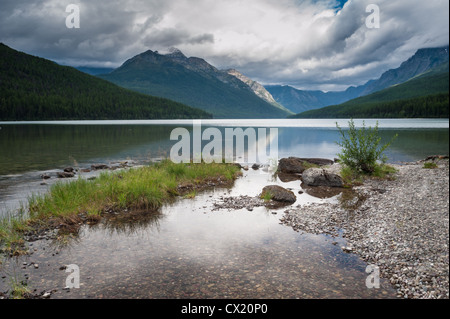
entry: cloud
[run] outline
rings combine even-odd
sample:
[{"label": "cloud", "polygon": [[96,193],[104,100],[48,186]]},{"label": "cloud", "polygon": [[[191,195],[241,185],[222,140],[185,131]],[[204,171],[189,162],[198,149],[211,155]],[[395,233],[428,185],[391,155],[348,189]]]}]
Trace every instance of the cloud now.
[{"label": "cloud", "polygon": [[[397,67],[420,48],[447,45],[449,34],[449,2],[445,0],[420,1],[416,0],[329,0],[195,0],[136,0],[80,1],[81,29],[67,29],[65,23],[67,3],[55,0],[40,0],[32,2],[23,0],[2,0],[0,4],[0,40],[13,48],[54,60],[60,63],[74,65],[118,66],[131,57],[148,49],[164,51],[168,47],[176,46],[188,56],[199,56],[220,68],[236,68],[246,75],[265,84],[287,84],[306,89],[343,89],[350,85],[357,85],[379,76],[387,69]],[[381,15],[381,25],[379,29],[368,29],[365,23],[367,17],[366,6],[373,3],[379,6]]]}]

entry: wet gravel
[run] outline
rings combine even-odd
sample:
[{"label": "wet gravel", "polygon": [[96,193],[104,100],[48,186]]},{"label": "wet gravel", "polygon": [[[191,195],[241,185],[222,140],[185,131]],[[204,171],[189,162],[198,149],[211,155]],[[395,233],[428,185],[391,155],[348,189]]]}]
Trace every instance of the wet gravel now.
[{"label": "wet gravel", "polygon": [[346,252],[357,254],[368,263],[378,266],[382,277],[387,279],[396,289],[398,297],[416,299],[434,299],[449,298],[449,159],[435,160],[439,167],[435,169],[425,169],[423,161],[393,166],[398,170],[393,180],[372,179],[364,181],[362,186],[355,187],[353,195],[342,193],[339,204],[328,203],[294,207],[286,211],[280,222],[297,230],[315,234],[327,234],[338,237],[339,231],[343,229],[343,236],[347,241],[347,246],[341,248]]}]

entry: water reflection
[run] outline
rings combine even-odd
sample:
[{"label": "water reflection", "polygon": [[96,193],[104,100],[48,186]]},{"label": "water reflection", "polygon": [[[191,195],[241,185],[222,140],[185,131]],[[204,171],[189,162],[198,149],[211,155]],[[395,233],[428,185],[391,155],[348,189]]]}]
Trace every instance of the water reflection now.
[{"label": "water reflection", "polygon": [[[175,127],[184,127],[192,132],[192,121],[184,121],[173,123],[173,121],[134,121],[100,122],[70,122],[39,124],[1,124],[0,137],[0,214],[14,211],[22,205],[26,205],[27,197],[34,193],[45,193],[54,180],[45,181],[46,185],[41,185],[42,181],[39,177],[42,173],[56,174],[56,170],[69,166],[85,168],[95,163],[108,163],[130,159],[138,163],[145,163],[154,158],[167,157],[175,141],[170,141],[170,134]],[[340,137],[333,120],[245,120],[215,121],[202,121],[203,130],[216,125],[225,136],[224,131],[226,127],[278,127],[278,158],[293,156],[302,157],[318,157],[334,159],[340,150],[336,142]],[[436,120],[380,120],[380,134],[384,142],[388,142],[396,134],[400,135],[386,152],[390,162],[414,161],[422,159],[430,155],[448,154],[449,150],[448,121]],[[372,121],[368,121],[366,125],[373,125]],[[345,127],[345,120],[340,124]],[[283,179],[291,177],[279,176]],[[203,145],[209,142],[204,140]],[[439,128],[429,128],[435,126]]]},{"label": "water reflection", "polygon": [[[365,264],[357,256],[343,253],[338,245],[331,245],[332,240],[343,243],[343,239],[296,233],[291,228],[279,224],[279,218],[283,210],[275,211],[260,207],[251,212],[246,210],[213,210],[213,204],[224,196],[253,195],[258,193],[271,176],[249,170],[248,176],[238,180],[232,189],[215,189],[200,195],[194,200],[182,199],[164,207],[160,214],[147,214],[107,219],[95,226],[84,226],[76,240],[77,244],[66,247],[53,247],[47,242],[41,241],[34,243],[35,252],[27,261],[40,264],[38,269],[27,267],[29,285],[38,291],[57,289],[51,298],[272,298],[276,299],[311,298],[395,298],[395,293],[384,279],[380,290],[369,290],[365,285]],[[67,264],[79,265],[81,276],[81,289],[62,290],[67,273],[58,269]],[[299,204],[307,201],[308,195],[299,195]],[[282,184],[299,188],[299,182]],[[0,288],[6,283],[0,280]]]},{"label": "water reflection", "polygon": [[[180,125],[172,124],[152,125],[134,124],[132,120],[129,125],[85,125],[3,124],[0,133],[0,176],[60,168],[69,165],[73,166],[129,159],[140,161],[147,161],[151,158],[167,156],[175,142],[170,141],[170,132],[177,127],[183,127],[192,132],[192,125]],[[202,128],[214,127],[211,123],[217,123],[224,137],[225,124],[238,125],[244,129],[256,124],[260,127],[275,127],[279,123],[279,157],[295,156],[302,157],[320,157],[333,159],[340,150],[335,142],[341,139],[333,121],[326,122],[327,127],[320,126],[316,120],[299,122],[299,127],[286,127],[285,120],[261,121],[254,123],[250,121],[230,121],[230,123],[209,121]],[[420,119],[410,121],[397,121],[398,128],[389,127],[380,129],[380,134],[384,141],[390,141],[391,137],[398,133],[399,137],[388,151],[387,155],[393,161],[404,161],[417,160],[433,154],[448,154],[449,147],[448,128],[442,128],[439,120],[435,124],[441,128],[422,128]],[[421,120],[429,126],[433,125],[431,121]],[[386,122],[391,123],[387,120],[381,120],[380,127]],[[309,123],[316,123],[312,127]],[[405,123],[411,123],[408,127]]]},{"label": "water reflection", "polygon": [[153,229],[159,232],[160,228],[160,220],[165,216],[158,211],[131,211],[127,212],[109,213],[103,218],[102,223],[91,227],[93,229],[100,228],[109,233],[109,236],[120,235],[131,236],[145,229]]}]

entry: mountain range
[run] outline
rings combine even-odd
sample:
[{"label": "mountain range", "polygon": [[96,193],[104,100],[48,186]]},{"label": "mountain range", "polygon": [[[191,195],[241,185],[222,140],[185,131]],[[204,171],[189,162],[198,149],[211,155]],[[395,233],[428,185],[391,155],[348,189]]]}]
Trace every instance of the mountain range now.
[{"label": "mountain range", "polygon": [[449,61],[435,67],[405,82],[376,92],[371,94],[354,99],[339,105],[330,106],[319,109],[307,111],[293,116],[295,118],[397,118],[449,118]]},{"label": "mountain range", "polygon": [[72,120],[153,119],[183,119],[212,118],[211,114],[167,99],[145,95],[122,88],[109,82],[87,74],[70,67],[58,65],[54,62],[20,52],[0,43],[0,121]]},{"label": "mountain range", "polygon": [[116,69],[84,67],[75,68],[59,65],[52,61],[22,53],[0,44],[0,120],[125,119],[235,118],[284,118],[300,113],[297,117],[374,117],[448,117],[449,47],[422,49],[396,69],[389,70],[376,80],[339,92],[306,91],[287,86],[269,86],[265,87],[234,69],[220,70],[199,57],[186,57],[180,50],[172,48],[166,55],[148,50],[128,60]]},{"label": "mountain range", "polygon": [[349,87],[346,91],[331,92],[299,90],[289,86],[266,86],[266,88],[272,95],[276,101],[295,113],[299,113],[328,106],[341,104],[350,100],[354,99],[403,83],[432,69],[449,61],[449,46],[437,48],[427,48],[418,50],[411,58],[401,64],[398,68],[386,71],[379,79],[369,81],[363,85],[355,87]]},{"label": "mountain range", "polygon": [[[234,74],[220,70],[210,64],[203,59],[195,57],[188,58],[179,49],[173,49],[167,54],[161,54],[149,50],[128,60],[121,67],[108,74],[98,76],[102,78],[125,88],[154,96],[167,98],[205,111],[212,114],[216,118],[284,118],[294,113],[273,101],[269,101],[257,95],[251,87],[254,83],[250,84],[245,83]],[[261,86],[256,90],[266,90]]]}]

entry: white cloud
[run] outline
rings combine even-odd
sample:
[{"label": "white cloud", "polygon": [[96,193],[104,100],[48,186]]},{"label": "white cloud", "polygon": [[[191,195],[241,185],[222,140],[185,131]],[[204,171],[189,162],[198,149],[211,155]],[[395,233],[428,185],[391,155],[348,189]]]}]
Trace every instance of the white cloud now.
[{"label": "white cloud", "polygon": [[[379,75],[389,68],[396,67],[420,48],[447,45],[449,35],[449,2],[445,0],[420,1],[416,0],[350,0],[340,11],[336,12],[337,1],[313,0],[151,0],[80,1],[81,11],[81,28],[76,30],[65,28],[65,5],[55,0],[40,0],[32,4],[24,0],[2,0],[0,7],[0,40],[17,49],[66,63],[87,63],[91,65],[119,65],[127,59],[148,49],[162,51],[171,45],[180,48],[186,55],[201,57],[220,68],[236,68],[248,76],[265,83],[281,83],[309,89],[342,89],[350,85],[360,84]],[[367,4],[376,3],[381,9],[381,29],[368,29],[365,24]]]}]

